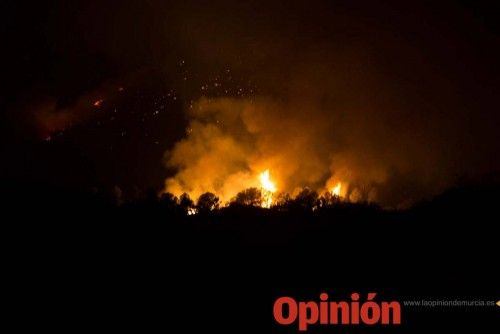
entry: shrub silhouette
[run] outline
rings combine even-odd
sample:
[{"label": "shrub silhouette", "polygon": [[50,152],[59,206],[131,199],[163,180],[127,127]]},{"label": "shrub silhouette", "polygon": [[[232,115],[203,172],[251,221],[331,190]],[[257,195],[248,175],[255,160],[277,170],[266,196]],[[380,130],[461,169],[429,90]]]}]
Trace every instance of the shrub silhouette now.
[{"label": "shrub silhouette", "polygon": [[210,192],[207,192],[199,196],[197,203],[197,206],[196,206],[199,213],[204,213],[219,209],[219,198],[214,194]]},{"label": "shrub silhouette", "polygon": [[340,196],[332,194],[331,192],[325,192],[320,198],[319,196],[318,203],[321,208],[323,208],[332,207],[341,202],[341,200]]},{"label": "shrub silhouette", "polygon": [[184,214],[188,214],[190,211],[195,209],[195,207],[194,203],[190,197],[187,193],[184,193],[180,196],[179,201],[179,206],[181,210]]},{"label": "shrub silhouette", "polygon": [[260,189],[256,188],[252,187],[254,188],[249,188],[242,191],[238,193],[234,199],[232,199],[231,204],[235,204],[245,206],[259,206],[259,208],[262,204],[262,194]]},{"label": "shrub silhouette", "polygon": [[178,200],[176,196],[171,193],[167,192],[168,193],[162,193],[159,198],[159,203],[161,208],[166,210],[169,212],[173,212],[177,210],[179,206],[178,205]]},{"label": "shrub silhouette", "polygon": [[273,199],[273,203],[272,207],[275,208],[279,210],[285,210],[289,207],[293,200],[289,194],[290,193],[283,192],[285,193],[278,193]]},{"label": "shrub silhouette", "polygon": [[295,209],[308,210],[314,210],[318,208],[319,207],[318,194],[317,192],[310,189],[310,188],[306,187],[298,194],[292,202],[291,204]]}]

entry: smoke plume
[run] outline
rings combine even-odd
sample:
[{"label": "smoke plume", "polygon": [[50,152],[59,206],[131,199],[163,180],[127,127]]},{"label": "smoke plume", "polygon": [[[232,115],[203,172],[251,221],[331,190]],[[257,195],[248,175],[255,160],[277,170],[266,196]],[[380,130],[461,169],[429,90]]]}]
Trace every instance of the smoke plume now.
[{"label": "smoke plume", "polygon": [[[202,192],[211,191],[228,200],[238,191],[258,184],[258,174],[268,169],[279,190],[293,194],[298,188],[309,187],[323,193],[341,183],[341,195],[353,201],[375,201],[387,206],[403,206],[436,194],[453,185],[460,179],[481,177],[498,171],[500,167],[494,157],[500,150],[495,136],[498,119],[493,110],[498,109],[496,71],[486,64],[493,64],[498,50],[488,47],[499,40],[457,6],[445,25],[435,9],[417,4],[404,7],[396,4],[359,6],[355,3],[330,9],[328,1],[323,11],[312,12],[298,5],[284,8],[280,2],[257,16],[243,4],[233,13],[237,19],[219,15],[217,10],[207,12],[177,30],[191,62],[232,69],[256,85],[259,93],[244,97],[205,93],[187,112],[190,123],[184,139],[166,153],[166,165],[178,172],[166,181],[165,190],[175,193],[188,192],[195,198]],[[460,32],[466,21],[469,32],[485,33],[480,41]],[[481,53],[480,45],[491,53]],[[207,36],[221,36],[217,39],[207,39]]]}]

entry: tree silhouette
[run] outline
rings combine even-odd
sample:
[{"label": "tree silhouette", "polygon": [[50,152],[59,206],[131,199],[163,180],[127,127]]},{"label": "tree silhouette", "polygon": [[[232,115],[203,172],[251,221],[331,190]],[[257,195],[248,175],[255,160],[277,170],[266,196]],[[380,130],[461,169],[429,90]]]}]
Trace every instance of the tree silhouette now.
[{"label": "tree silhouette", "polygon": [[331,207],[341,202],[340,196],[332,194],[331,192],[326,192],[318,199],[319,203],[319,206],[324,208],[327,207]]},{"label": "tree silhouette", "polygon": [[261,206],[262,204],[262,194],[260,189],[256,188],[248,188],[238,193],[235,198],[231,201],[231,204],[236,204],[246,206]]},{"label": "tree silhouette", "polygon": [[178,208],[178,200],[176,196],[171,193],[167,192],[168,193],[163,193],[161,194],[159,199],[160,207],[170,212],[172,212]]},{"label": "tree silhouette", "polygon": [[207,192],[199,196],[197,203],[197,208],[199,213],[204,213],[219,209],[219,198],[214,194],[210,192]]},{"label": "tree silhouette", "polygon": [[272,206],[279,209],[286,209],[290,204],[293,200],[289,194],[290,193],[282,192],[276,195],[273,201],[273,205]]},{"label": "tree silhouette", "polygon": [[306,187],[297,195],[293,201],[293,206],[296,208],[308,210],[313,210],[317,209],[319,205],[318,198],[318,194],[317,192],[310,189],[310,188]]},{"label": "tree silhouette", "polygon": [[179,206],[184,214],[190,214],[195,208],[194,202],[192,201],[190,197],[187,193],[184,193],[180,196],[179,201]]}]

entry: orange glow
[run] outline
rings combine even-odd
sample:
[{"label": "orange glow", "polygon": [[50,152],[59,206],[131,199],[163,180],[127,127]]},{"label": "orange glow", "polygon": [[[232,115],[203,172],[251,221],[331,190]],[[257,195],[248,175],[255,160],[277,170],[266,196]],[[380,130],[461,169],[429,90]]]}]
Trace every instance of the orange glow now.
[{"label": "orange glow", "polygon": [[273,194],[277,189],[275,183],[270,180],[270,175],[269,170],[266,170],[259,175],[260,182],[262,189],[262,202],[261,206],[264,208],[270,208],[272,204],[273,198]]},{"label": "orange glow", "polygon": [[261,185],[263,189],[272,193],[276,191],[277,189],[275,185],[270,179],[270,177],[269,170],[265,170],[265,171],[261,173],[259,177]]},{"label": "orange glow", "polygon": [[103,99],[98,99],[100,100],[97,100],[92,104],[96,107],[100,107],[104,101]]},{"label": "orange glow", "polygon": [[332,195],[339,196],[340,196],[341,190],[341,184],[339,181],[336,186],[331,190]]}]

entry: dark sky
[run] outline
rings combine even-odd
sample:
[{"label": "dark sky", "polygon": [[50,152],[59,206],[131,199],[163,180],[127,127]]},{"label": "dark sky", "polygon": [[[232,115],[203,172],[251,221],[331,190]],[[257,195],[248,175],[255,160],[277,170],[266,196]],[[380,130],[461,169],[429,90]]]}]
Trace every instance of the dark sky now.
[{"label": "dark sky", "polygon": [[[325,172],[333,171],[330,165],[339,155],[355,173],[366,165],[373,177],[357,177],[355,182],[384,183],[380,191],[387,202],[398,201],[409,188],[416,199],[442,189],[428,186],[443,180],[442,188],[463,177],[481,177],[499,172],[500,145],[498,138],[499,112],[500,7],[495,1],[268,1],[57,1],[29,2],[8,0],[1,3],[2,65],[2,179],[30,181],[80,188],[120,186],[130,192],[163,187],[163,181],[176,170],[165,167],[164,156],[183,137],[190,120],[185,111],[202,96],[213,98],[228,97],[245,100],[261,97],[279,101],[270,118],[290,119],[300,133],[300,121],[305,113],[312,124],[337,121],[336,134],[324,129],[323,141],[315,142],[318,154],[328,155]],[[322,182],[329,176],[320,174],[312,183]],[[413,167],[407,167],[413,156],[416,161]]]}]

